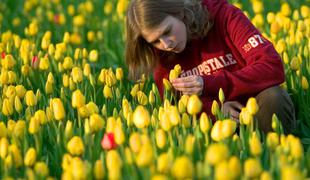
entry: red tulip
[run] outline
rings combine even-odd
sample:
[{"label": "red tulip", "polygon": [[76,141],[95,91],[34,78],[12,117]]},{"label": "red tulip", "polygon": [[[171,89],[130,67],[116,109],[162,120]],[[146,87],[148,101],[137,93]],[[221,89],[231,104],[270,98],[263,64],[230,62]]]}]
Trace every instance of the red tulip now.
[{"label": "red tulip", "polygon": [[37,69],[39,65],[39,60],[38,56],[33,56],[31,64],[34,69]]},{"label": "red tulip", "polygon": [[104,135],[104,136],[101,142],[102,148],[106,150],[109,150],[114,149],[118,146],[117,145],[115,141],[114,134],[112,133],[107,133],[105,134]]},{"label": "red tulip", "polygon": [[3,51],[1,54],[2,59],[4,59],[6,55],[5,51],[4,53]]}]

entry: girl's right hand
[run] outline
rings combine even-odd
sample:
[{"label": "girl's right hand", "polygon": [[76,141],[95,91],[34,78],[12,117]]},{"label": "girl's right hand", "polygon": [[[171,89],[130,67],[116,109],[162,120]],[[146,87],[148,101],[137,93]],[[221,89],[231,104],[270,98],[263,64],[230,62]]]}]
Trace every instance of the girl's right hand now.
[{"label": "girl's right hand", "polygon": [[236,101],[228,101],[224,103],[222,107],[222,112],[223,112],[225,116],[229,116],[230,118],[238,123],[239,123],[239,115],[241,111],[241,110],[244,106],[240,103]]}]

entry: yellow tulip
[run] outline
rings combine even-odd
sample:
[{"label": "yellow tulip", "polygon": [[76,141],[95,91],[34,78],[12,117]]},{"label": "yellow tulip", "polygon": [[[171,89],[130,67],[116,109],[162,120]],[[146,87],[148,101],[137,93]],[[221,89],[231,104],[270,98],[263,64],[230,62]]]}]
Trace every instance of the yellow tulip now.
[{"label": "yellow tulip", "polygon": [[286,16],[290,16],[291,12],[291,10],[290,5],[286,2],[284,3],[282,3],[281,6],[281,10],[280,11],[282,15]]},{"label": "yellow tulip", "polygon": [[45,90],[46,94],[52,94],[53,92],[53,84],[47,81],[45,85]]},{"label": "yellow tulip", "polygon": [[154,158],[152,146],[150,142],[144,142],[138,154],[137,153],[136,162],[139,167],[145,167],[151,165],[153,162],[153,158]]},{"label": "yellow tulip", "polygon": [[148,126],[150,123],[150,116],[148,111],[144,106],[138,105],[133,114],[133,121],[136,127],[139,128],[143,128],[148,127]]},{"label": "yellow tulip", "polygon": [[87,34],[87,39],[89,42],[93,42],[95,40],[96,36],[94,31],[88,31]]},{"label": "yellow tulip", "polygon": [[79,108],[85,105],[85,97],[79,89],[75,90],[72,94],[72,107],[75,108]]},{"label": "yellow tulip", "polygon": [[169,74],[169,81],[172,82],[173,80],[178,78],[179,74],[173,69],[172,69]]},{"label": "yellow tulip", "polygon": [[123,74],[123,69],[121,68],[117,68],[116,71],[116,79],[120,81],[122,80],[124,75]]},{"label": "yellow tulip", "polygon": [[299,160],[303,158],[304,154],[303,147],[300,141],[300,139],[295,137],[291,135],[292,136],[288,136],[288,140],[290,145],[290,153],[293,158]]},{"label": "yellow tulip", "polygon": [[259,160],[254,158],[250,158],[246,160],[244,164],[244,173],[245,177],[250,178],[255,178],[259,177],[263,170],[261,164]]},{"label": "yellow tulip", "polygon": [[276,150],[275,149],[279,144],[279,137],[277,133],[273,132],[269,132],[267,135],[266,142],[267,142],[267,146],[272,150]]},{"label": "yellow tulip", "polygon": [[281,169],[281,179],[284,180],[290,180],[292,179],[301,180],[306,178],[304,177],[302,172],[298,169],[295,167],[286,166]]},{"label": "yellow tulip", "polygon": [[160,125],[163,130],[168,131],[170,130],[172,126],[169,116],[168,112],[164,112],[161,116],[160,118],[159,116],[160,120]]},{"label": "yellow tulip", "polygon": [[210,129],[211,128],[211,124],[209,119],[206,113],[204,112],[203,112],[200,117],[199,123],[200,125],[200,129],[203,133],[207,133]]},{"label": "yellow tulip", "polygon": [[105,15],[110,15],[111,14],[113,10],[113,6],[112,2],[108,1],[106,2],[105,2],[103,10]]},{"label": "yellow tulip", "polygon": [[229,168],[228,163],[227,161],[222,161],[218,163],[215,167],[215,179],[219,180],[222,179],[231,180],[233,179],[232,176],[231,172]]},{"label": "yellow tulip", "polygon": [[249,125],[253,123],[253,116],[248,112],[247,108],[242,108],[240,113],[239,116],[240,124],[242,124]]},{"label": "yellow tulip", "polygon": [[180,115],[176,106],[170,106],[168,109],[169,119],[171,123],[173,126],[177,126],[181,121],[181,119]]},{"label": "yellow tulip", "polygon": [[218,97],[219,95],[219,99],[221,103],[222,104],[223,104],[225,100],[225,96],[222,88],[220,88],[219,93]]},{"label": "yellow tulip", "polygon": [[169,157],[168,153],[163,153],[161,154],[160,154],[157,160],[157,168],[158,172],[163,173],[168,173],[171,166],[172,166],[172,162],[170,158]]},{"label": "yellow tulip", "polygon": [[76,26],[82,27],[85,23],[85,19],[83,15],[77,15],[73,17],[73,25]]},{"label": "yellow tulip", "polygon": [[296,71],[300,69],[300,65],[299,61],[297,57],[293,57],[291,60],[290,66],[292,70]]},{"label": "yellow tulip", "polygon": [[114,169],[118,169],[120,170],[122,166],[122,160],[119,154],[116,150],[111,150],[107,152],[106,158],[106,162],[107,168],[109,171]]},{"label": "yellow tulip", "polygon": [[142,144],[140,136],[138,133],[134,132],[135,133],[132,133],[129,139],[129,145],[131,149],[134,153],[138,153],[140,151]]},{"label": "yellow tulip", "polygon": [[21,165],[22,167],[23,161],[22,156],[19,148],[14,144],[13,144],[9,146],[9,154],[10,152],[13,158],[13,161],[16,168],[20,167]]},{"label": "yellow tulip", "polygon": [[91,73],[91,68],[90,64],[86,63],[84,66],[83,71],[84,76],[88,77]]},{"label": "yellow tulip", "polygon": [[92,114],[89,119],[89,123],[91,132],[95,133],[96,132],[100,131],[104,126],[104,119],[98,114]]},{"label": "yellow tulip", "polygon": [[99,113],[99,109],[97,105],[93,102],[92,101],[87,104],[86,105],[87,108],[90,114],[92,114]]},{"label": "yellow tulip", "polygon": [[193,135],[189,134],[186,138],[185,143],[185,149],[186,153],[191,154],[192,154],[194,146],[195,141],[195,137]]},{"label": "yellow tulip", "polygon": [[254,116],[258,111],[259,109],[259,107],[255,98],[252,97],[248,99],[246,106],[247,111],[252,115]]},{"label": "yellow tulip", "polygon": [[55,119],[58,120],[63,120],[65,116],[66,112],[65,114],[65,110],[62,102],[61,99],[57,98],[53,98],[55,99],[52,99],[52,108],[54,115]]},{"label": "yellow tulip", "polygon": [[6,137],[2,137],[0,140],[0,157],[3,159],[5,159],[8,153],[9,142],[8,141]]},{"label": "yellow tulip", "polygon": [[148,99],[150,104],[153,105],[154,104],[156,99],[154,91],[151,90],[149,93],[149,98]]},{"label": "yellow tulip", "polygon": [[67,147],[67,148],[70,153],[70,154],[79,156],[83,154],[84,152],[84,146],[83,142],[81,138],[77,136],[75,136],[68,142]]},{"label": "yellow tulip", "polygon": [[173,164],[171,171],[171,175],[172,174],[174,178],[179,179],[189,179],[193,178],[194,173],[194,169],[192,161],[186,156],[180,156],[182,157],[178,157]]},{"label": "yellow tulip", "polygon": [[104,179],[105,173],[105,171],[103,163],[101,160],[97,160],[94,165],[93,171],[95,179]]},{"label": "yellow tulip", "polygon": [[214,100],[211,107],[211,112],[215,117],[220,111],[220,109],[217,101],[215,100]]},{"label": "yellow tulip", "polygon": [[104,96],[106,99],[110,99],[113,98],[112,91],[111,87],[110,87],[107,85],[105,85],[103,91]]},{"label": "yellow tulip", "polygon": [[25,98],[26,105],[29,106],[35,106],[37,103],[37,99],[33,91],[32,90],[28,90],[26,93],[24,98]]},{"label": "yellow tulip", "polygon": [[86,165],[81,158],[77,157],[73,157],[71,162],[71,166],[70,170],[73,177],[73,179],[86,179],[87,173]]},{"label": "yellow tulip", "polygon": [[123,130],[122,125],[117,124],[114,130],[114,132],[115,142],[119,145],[123,144],[125,141],[125,135]]},{"label": "yellow tulip", "polygon": [[188,114],[187,113],[183,113],[182,116],[182,126],[183,124],[185,128],[189,128],[191,125],[190,118]]},{"label": "yellow tulip", "polygon": [[197,95],[191,95],[188,100],[187,107],[187,111],[190,115],[194,115],[198,114],[201,110],[202,109],[202,105],[203,105],[201,101]]},{"label": "yellow tulip", "polygon": [[309,18],[310,13],[310,9],[309,6],[303,5],[300,7],[301,16],[306,19],[308,16]]},{"label": "yellow tulip", "polygon": [[71,76],[74,83],[77,83],[82,82],[83,78],[83,73],[80,67],[73,67],[71,72]]},{"label": "yellow tulip", "polygon": [[257,14],[262,13],[264,11],[264,7],[263,2],[259,0],[256,0],[251,3],[253,3],[252,6],[254,13]]},{"label": "yellow tulip", "polygon": [[23,120],[18,120],[14,128],[13,133],[14,137],[22,139],[24,138],[26,130],[26,122]]},{"label": "yellow tulip", "polygon": [[242,166],[241,168],[241,163],[238,157],[234,156],[233,156],[229,159],[228,163],[229,171],[231,175],[231,176],[233,179],[237,179],[241,174]]},{"label": "yellow tulip", "polygon": [[96,50],[91,50],[89,54],[89,58],[90,62],[97,62],[98,58],[98,51]]},{"label": "yellow tulip", "polygon": [[164,77],[163,81],[164,89],[167,91],[171,90],[172,86],[170,82],[166,79]]},{"label": "yellow tulip", "polygon": [[36,150],[33,148],[29,148],[26,153],[24,161],[25,166],[28,166],[29,167],[33,166],[36,161]]},{"label": "yellow tulip", "polygon": [[44,57],[40,59],[39,65],[39,69],[42,70],[48,70],[50,66],[50,65],[48,57]]},{"label": "yellow tulip", "polygon": [[72,121],[68,120],[66,123],[65,130],[65,138],[68,139],[72,137],[73,133],[73,129],[71,128],[73,128],[73,124]]},{"label": "yellow tulip", "polygon": [[71,57],[69,56],[68,56],[64,58],[63,64],[63,68],[66,70],[71,70],[73,66],[73,61]]},{"label": "yellow tulip", "polygon": [[26,90],[24,86],[22,85],[18,85],[15,87],[16,93],[16,94],[21,100],[23,98],[26,93]]},{"label": "yellow tulip", "polygon": [[63,74],[62,79],[63,86],[67,88],[69,87],[69,76],[67,74]]},{"label": "yellow tulip", "polygon": [[45,112],[46,111],[40,110],[39,110],[35,112],[34,117],[35,118],[41,123],[39,124],[45,124],[47,122],[47,118]]},{"label": "yellow tulip", "polygon": [[7,129],[5,124],[3,123],[5,122],[0,122],[0,140],[2,137],[6,137],[7,135]]},{"label": "yellow tulip", "polygon": [[224,144],[220,143],[214,143],[216,144],[211,144],[207,150],[205,155],[205,159],[209,164],[214,165],[215,165],[222,161],[226,160],[229,156],[229,151],[228,147]]},{"label": "yellow tulip", "polygon": [[304,76],[302,76],[301,83],[302,87],[304,90],[308,90],[309,86],[309,84],[307,78]]},{"label": "yellow tulip", "polygon": [[146,94],[141,91],[138,91],[137,94],[137,99],[139,104],[142,105],[146,105],[148,101],[148,96],[147,98]]},{"label": "yellow tulip", "polygon": [[264,171],[261,173],[260,180],[272,180],[273,179],[271,174],[267,171]]},{"label": "yellow tulip", "polygon": [[156,132],[156,143],[158,148],[163,149],[165,146],[167,142],[167,138],[164,130],[162,129],[158,129]]},{"label": "yellow tulip", "polygon": [[235,121],[228,119],[220,121],[221,120],[216,121],[213,127],[212,126],[211,134],[211,138],[215,141],[220,141],[229,137],[233,135],[236,129],[236,125],[237,126]]},{"label": "yellow tulip", "polygon": [[251,137],[249,139],[250,151],[253,156],[259,156],[262,152],[262,147],[261,142],[256,133],[257,132],[253,132]]},{"label": "yellow tulip", "polygon": [[40,127],[40,123],[39,119],[37,119],[33,117],[32,117],[30,121],[28,130],[30,134],[35,134],[39,131]]}]

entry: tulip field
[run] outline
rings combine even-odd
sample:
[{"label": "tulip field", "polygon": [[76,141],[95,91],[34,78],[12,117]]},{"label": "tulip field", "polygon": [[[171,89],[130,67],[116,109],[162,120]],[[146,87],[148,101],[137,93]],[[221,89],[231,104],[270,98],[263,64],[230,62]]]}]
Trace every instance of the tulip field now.
[{"label": "tulip field", "polygon": [[214,124],[205,112],[201,112],[202,103],[197,95],[176,97],[175,93],[171,88],[170,80],[179,76],[182,67],[177,65],[171,70],[169,78],[163,80],[165,87],[164,98],[160,97],[159,92],[152,78],[142,75],[139,81],[134,82],[128,79],[127,68],[124,62],[125,26],[126,9],[130,0],[0,0],[0,7],[0,157],[0,179],[152,179],[156,180],[173,179],[305,179],[310,177],[310,92],[309,88],[310,72],[310,61],[309,57],[310,45],[310,0],[230,0],[234,5],[242,9],[264,36],[271,41],[282,58],[287,80],[280,86],[287,90],[295,106],[298,125],[292,134],[285,135],[280,121],[275,114],[272,118],[273,133],[264,134],[258,130],[255,115],[259,108],[255,99],[251,97],[240,115],[240,125],[222,114],[221,106],[225,100],[225,95],[220,89],[218,100],[213,102],[212,113],[217,119]]}]

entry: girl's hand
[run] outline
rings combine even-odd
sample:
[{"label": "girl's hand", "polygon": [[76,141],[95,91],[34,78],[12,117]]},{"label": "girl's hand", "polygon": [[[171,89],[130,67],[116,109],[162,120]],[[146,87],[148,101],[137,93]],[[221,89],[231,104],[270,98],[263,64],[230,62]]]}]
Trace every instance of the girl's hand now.
[{"label": "girl's hand", "polygon": [[236,101],[228,101],[224,103],[222,107],[222,111],[226,117],[227,116],[229,115],[230,118],[238,123],[239,123],[239,115],[241,111],[241,110],[244,106],[238,102]]},{"label": "girl's hand", "polygon": [[179,78],[172,80],[172,84],[174,88],[178,91],[179,91],[183,94],[190,95],[194,94],[201,95],[203,90],[204,84],[203,78],[201,76],[195,75],[191,75],[193,76],[190,76]]}]

